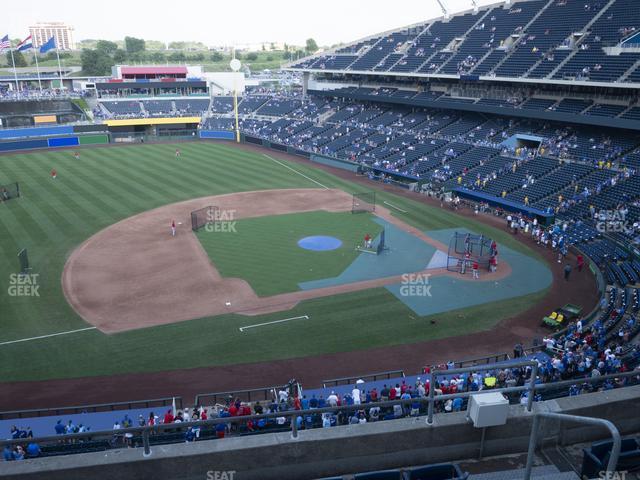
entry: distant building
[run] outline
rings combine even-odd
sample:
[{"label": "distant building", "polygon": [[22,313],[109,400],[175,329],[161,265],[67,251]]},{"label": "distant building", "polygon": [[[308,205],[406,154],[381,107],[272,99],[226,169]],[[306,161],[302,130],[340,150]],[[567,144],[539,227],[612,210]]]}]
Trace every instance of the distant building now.
[{"label": "distant building", "polygon": [[50,22],[46,23],[38,23],[34,26],[30,26],[29,29],[35,49],[38,48],[43,44],[47,42],[51,37],[55,37],[56,41],[56,44],[60,50],[75,50],[76,46],[73,37],[73,27],[67,25],[61,22]]}]

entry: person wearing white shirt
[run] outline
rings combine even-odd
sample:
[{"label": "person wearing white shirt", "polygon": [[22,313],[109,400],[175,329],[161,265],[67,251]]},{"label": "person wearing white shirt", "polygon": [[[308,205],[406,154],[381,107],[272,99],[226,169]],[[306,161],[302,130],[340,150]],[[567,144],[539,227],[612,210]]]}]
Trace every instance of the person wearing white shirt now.
[{"label": "person wearing white shirt", "polygon": [[288,396],[289,396],[288,392],[284,389],[281,389],[278,393],[280,403],[285,402],[288,400]]},{"label": "person wearing white shirt", "polygon": [[336,407],[338,402],[338,398],[334,391],[332,391],[330,395],[326,398],[328,404],[332,407]]},{"label": "person wearing white shirt", "polygon": [[361,403],[361,393],[357,385],[353,388],[352,392],[352,396],[354,404],[355,405],[360,405]]}]

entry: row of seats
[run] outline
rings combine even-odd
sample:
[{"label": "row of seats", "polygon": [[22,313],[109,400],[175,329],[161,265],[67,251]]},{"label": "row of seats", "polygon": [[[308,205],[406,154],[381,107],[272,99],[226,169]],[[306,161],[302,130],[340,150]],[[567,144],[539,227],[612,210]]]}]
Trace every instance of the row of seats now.
[{"label": "row of seats", "polygon": [[599,82],[640,81],[640,54],[634,52],[608,53],[605,49],[622,43],[640,27],[640,7],[635,0],[615,0],[609,3],[602,0],[534,0],[513,2],[505,5],[483,7],[476,12],[468,12],[456,15],[447,20],[440,19],[374,37],[339,49],[333,52],[305,59],[295,64],[294,68],[305,69],[409,73],[493,75],[499,77],[518,77],[592,80]]}]

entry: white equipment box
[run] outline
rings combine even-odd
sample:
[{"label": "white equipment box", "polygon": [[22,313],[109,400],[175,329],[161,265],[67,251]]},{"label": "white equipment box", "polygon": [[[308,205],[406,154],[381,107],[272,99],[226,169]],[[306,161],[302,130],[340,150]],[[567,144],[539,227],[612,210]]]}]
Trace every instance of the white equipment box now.
[{"label": "white equipment box", "polygon": [[509,406],[508,400],[499,392],[488,392],[486,393],[480,393],[470,396],[467,412],[467,417],[473,421],[474,427],[479,428],[502,425],[506,423]]}]

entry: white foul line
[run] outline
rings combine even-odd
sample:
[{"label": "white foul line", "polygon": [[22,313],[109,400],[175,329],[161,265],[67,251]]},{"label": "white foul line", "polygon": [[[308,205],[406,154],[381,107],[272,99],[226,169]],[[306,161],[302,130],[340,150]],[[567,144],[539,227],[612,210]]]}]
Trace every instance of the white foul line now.
[{"label": "white foul line", "polygon": [[384,204],[396,209],[397,210],[403,213],[408,213],[407,211],[400,208],[386,201],[383,201]]},{"label": "white foul line", "polygon": [[296,170],[283,163],[272,157],[266,154],[262,154],[266,157],[284,167],[311,181],[322,187],[327,190],[330,188],[326,186],[315,180]]},{"label": "white foul line", "polygon": [[18,343],[30,341],[40,339],[64,335],[81,332],[90,330],[94,330],[98,327],[90,327],[74,330],[45,335],[10,341],[0,343],[0,346]]},{"label": "white foul line", "polygon": [[309,319],[309,315],[305,315],[301,316],[293,317],[285,319],[284,319],[268,322],[257,324],[240,327],[239,328],[240,332],[243,332],[248,329],[267,325],[274,324],[300,319]]}]

